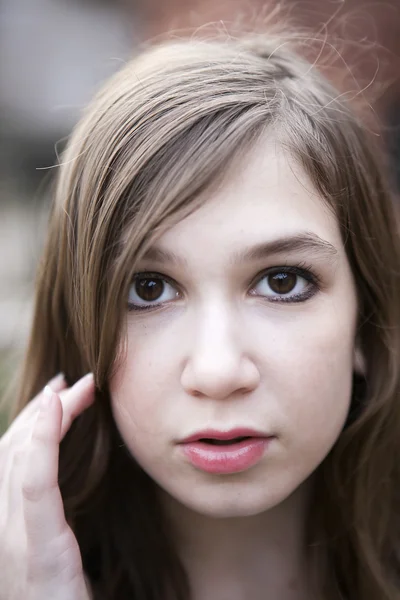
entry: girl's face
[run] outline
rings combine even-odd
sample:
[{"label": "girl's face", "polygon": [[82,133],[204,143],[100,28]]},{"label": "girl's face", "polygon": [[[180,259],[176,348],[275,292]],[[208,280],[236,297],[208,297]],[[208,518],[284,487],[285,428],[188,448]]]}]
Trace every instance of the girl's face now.
[{"label": "girl's face", "polygon": [[163,235],[141,263],[130,290],[126,349],[110,384],[113,413],[123,439],[138,463],[165,492],[187,507],[201,513],[216,516],[242,516],[260,513],[282,502],[308,479],[336,442],[346,420],[351,396],[357,312],[356,290],[335,216],[307,179],[276,144],[263,142],[230,170],[223,185],[209,197],[202,207]]}]

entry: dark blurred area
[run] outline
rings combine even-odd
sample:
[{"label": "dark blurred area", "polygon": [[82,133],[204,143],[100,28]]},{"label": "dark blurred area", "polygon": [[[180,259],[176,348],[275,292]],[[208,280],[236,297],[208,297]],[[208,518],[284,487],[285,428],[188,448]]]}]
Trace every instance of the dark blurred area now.
[{"label": "dark blurred area", "polygon": [[[216,21],[251,23],[259,15],[265,15],[277,3],[256,0],[0,0],[0,312],[0,389],[14,367],[15,357],[24,346],[31,314],[33,278],[45,230],[49,198],[49,185],[54,174],[57,156],[82,109],[102,82],[128,58],[136,52],[142,41],[161,38],[170,30],[185,33],[186,29],[201,27]],[[361,77],[371,83],[377,73],[382,90],[372,107],[383,125],[382,138],[390,152],[394,186],[400,185],[400,0],[378,0],[371,2],[364,0],[286,0],[294,21],[322,31],[333,15],[346,26],[342,34],[355,40],[370,39],[373,48],[363,60],[361,67]],[[351,65],[356,46],[337,59]]]}]

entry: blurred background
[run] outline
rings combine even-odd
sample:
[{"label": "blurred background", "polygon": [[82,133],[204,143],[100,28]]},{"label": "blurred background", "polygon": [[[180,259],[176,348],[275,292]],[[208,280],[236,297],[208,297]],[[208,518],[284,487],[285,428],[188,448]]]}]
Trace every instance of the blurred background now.
[{"label": "blurred background", "polygon": [[[143,41],[160,39],[171,30],[187,31],[217,21],[252,23],[278,3],[252,0],[0,0],[0,397],[16,369],[17,363],[25,345],[31,316],[34,274],[43,241],[50,198],[50,185],[56,169],[57,156],[83,108],[104,79],[117,70],[126,59],[137,53]],[[357,41],[367,39],[372,42],[371,50],[360,61],[355,43],[340,60],[351,64],[357,61],[361,79],[371,83],[378,66],[379,94],[372,106],[382,125],[384,143],[389,151],[394,187],[400,186],[400,0],[286,0],[293,20],[319,30],[335,14],[346,26],[345,36]],[[3,424],[0,413],[0,431]]]}]

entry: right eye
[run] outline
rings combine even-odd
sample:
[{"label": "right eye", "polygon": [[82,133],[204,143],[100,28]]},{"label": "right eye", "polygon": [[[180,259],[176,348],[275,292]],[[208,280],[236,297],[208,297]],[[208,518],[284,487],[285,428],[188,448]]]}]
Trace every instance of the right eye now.
[{"label": "right eye", "polygon": [[148,273],[137,273],[129,290],[128,301],[129,309],[136,310],[141,310],[156,307],[166,303],[172,301],[180,296],[175,286],[164,277],[158,274]]}]

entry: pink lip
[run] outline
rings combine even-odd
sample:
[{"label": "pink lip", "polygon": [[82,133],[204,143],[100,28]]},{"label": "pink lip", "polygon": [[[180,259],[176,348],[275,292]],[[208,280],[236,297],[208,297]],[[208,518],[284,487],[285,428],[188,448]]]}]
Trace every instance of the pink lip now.
[{"label": "pink lip", "polygon": [[237,428],[227,431],[221,431],[213,429],[210,429],[198,432],[184,439],[181,443],[186,443],[200,440],[205,439],[228,440],[240,437],[271,437],[266,434],[258,431],[247,428]]},{"label": "pink lip", "polygon": [[[247,470],[259,462],[263,456],[270,442],[274,436],[270,436],[248,429],[236,429],[226,432],[210,430],[197,433],[187,438],[180,444],[184,454],[194,467],[211,474],[231,474]],[[234,441],[230,444],[224,445],[214,445],[203,440],[210,439],[225,441],[233,440],[244,436],[246,439],[239,441]]]}]

